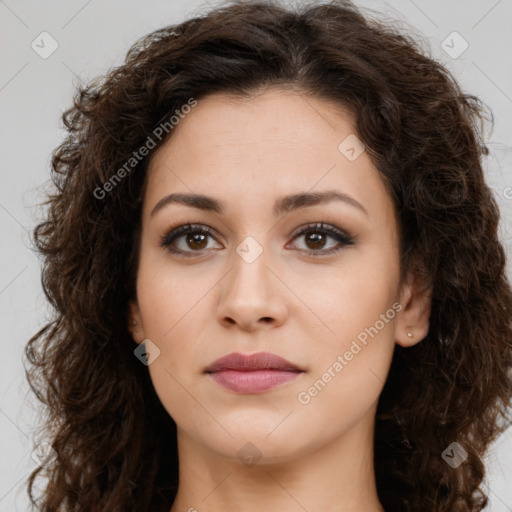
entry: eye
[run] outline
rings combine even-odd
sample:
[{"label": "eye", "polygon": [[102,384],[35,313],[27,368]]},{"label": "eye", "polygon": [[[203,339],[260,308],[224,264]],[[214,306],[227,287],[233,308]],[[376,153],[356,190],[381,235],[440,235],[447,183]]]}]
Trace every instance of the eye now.
[{"label": "eye", "polygon": [[[161,246],[167,249],[169,252],[189,256],[191,252],[199,252],[206,248],[209,236],[213,238],[213,231],[206,226],[200,225],[186,224],[175,229],[164,235],[161,241]],[[178,242],[182,241],[181,248]],[[191,251],[186,248],[194,249]]]},{"label": "eye", "polygon": [[[355,245],[355,238],[347,233],[332,226],[325,226],[322,222],[311,224],[302,229],[294,236],[294,240],[305,236],[305,241],[306,249],[302,249],[308,253],[308,255],[315,256],[331,255],[340,251],[345,246]],[[339,243],[327,249],[325,247],[328,238],[332,238]]]},{"label": "eye", "polygon": [[[312,256],[331,255],[341,250],[346,246],[354,245],[355,238],[343,231],[331,226],[326,226],[321,222],[308,225],[293,235],[293,240],[297,240],[301,237],[306,236],[305,241],[306,249],[298,249]],[[206,226],[199,224],[189,224],[180,226],[163,236],[160,245],[170,252],[176,254],[187,256],[191,256],[195,253],[201,253],[208,248],[208,237],[215,238],[213,230]],[[327,249],[324,248],[329,237],[338,243]]]}]

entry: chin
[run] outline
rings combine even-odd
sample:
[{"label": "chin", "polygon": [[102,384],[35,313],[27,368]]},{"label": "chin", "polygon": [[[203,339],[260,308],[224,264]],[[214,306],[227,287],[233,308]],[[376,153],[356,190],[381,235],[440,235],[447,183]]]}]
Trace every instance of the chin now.
[{"label": "chin", "polygon": [[219,455],[231,460],[235,459],[245,466],[251,467],[257,464],[259,468],[266,465],[272,465],[289,462],[302,456],[309,451],[307,446],[297,444],[296,440],[290,439],[290,436],[286,436],[288,439],[278,436],[274,438],[263,436],[260,438],[249,430],[244,434],[234,435],[233,438],[225,439],[221,442],[214,442],[208,441],[208,447]]}]

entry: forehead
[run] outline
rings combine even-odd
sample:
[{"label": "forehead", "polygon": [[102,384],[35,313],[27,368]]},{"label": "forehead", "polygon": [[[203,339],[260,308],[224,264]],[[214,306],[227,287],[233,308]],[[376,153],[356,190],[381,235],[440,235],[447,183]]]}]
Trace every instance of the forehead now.
[{"label": "forehead", "polygon": [[145,210],[146,214],[164,194],[173,192],[196,193],[216,196],[238,206],[238,212],[254,203],[266,209],[265,201],[273,201],[275,197],[292,193],[335,189],[355,197],[377,218],[391,219],[393,206],[379,173],[364,149],[354,160],[354,152],[346,153],[347,147],[354,146],[359,154],[353,116],[343,106],[313,96],[290,91],[272,89],[244,99],[223,93],[217,93],[199,100],[194,108],[181,118],[170,137],[152,157],[148,170],[148,184],[146,192]]}]

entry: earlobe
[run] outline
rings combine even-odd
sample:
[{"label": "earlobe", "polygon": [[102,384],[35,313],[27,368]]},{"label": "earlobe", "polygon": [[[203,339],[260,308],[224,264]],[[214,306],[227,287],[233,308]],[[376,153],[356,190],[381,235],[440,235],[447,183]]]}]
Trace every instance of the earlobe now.
[{"label": "earlobe", "polygon": [[425,338],[428,333],[430,320],[432,288],[431,286],[427,286],[416,277],[409,275],[406,284],[403,285],[400,303],[404,306],[397,319],[395,330],[395,340],[398,345],[405,347],[409,347],[415,345]]},{"label": "earlobe", "polygon": [[138,344],[142,343],[145,337],[141,320],[141,317],[138,305],[135,300],[130,300],[128,306],[129,306],[128,321],[128,330],[132,336],[133,340]]}]

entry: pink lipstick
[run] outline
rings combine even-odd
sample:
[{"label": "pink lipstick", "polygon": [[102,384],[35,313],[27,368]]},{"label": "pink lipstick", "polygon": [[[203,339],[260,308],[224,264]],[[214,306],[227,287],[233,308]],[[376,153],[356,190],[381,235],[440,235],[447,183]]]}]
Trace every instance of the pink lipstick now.
[{"label": "pink lipstick", "polygon": [[218,359],[205,369],[205,373],[209,374],[218,384],[235,392],[248,394],[259,393],[269,390],[294,379],[303,372],[299,367],[277,355],[266,352],[261,352],[249,355],[238,353],[232,353]]}]

